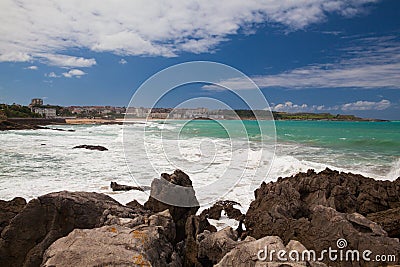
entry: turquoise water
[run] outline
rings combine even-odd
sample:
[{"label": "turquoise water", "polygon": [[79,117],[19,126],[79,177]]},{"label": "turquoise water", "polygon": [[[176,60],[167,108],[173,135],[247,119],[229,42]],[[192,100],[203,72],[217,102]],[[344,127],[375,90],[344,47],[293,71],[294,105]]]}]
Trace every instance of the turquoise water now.
[{"label": "turquoise water", "polygon": [[[272,138],[276,128],[276,152],[278,161],[285,156],[295,157],[294,160],[311,162],[346,171],[360,172],[367,175],[384,178],[388,175],[390,179],[399,174],[400,158],[400,121],[382,122],[355,122],[333,121],[275,121],[275,129],[270,121],[218,121],[195,120],[180,126],[180,137],[188,138],[199,137],[222,138],[247,138],[252,142],[260,141],[261,133],[268,138]],[[168,122],[168,124],[175,125],[183,124],[179,121]]]},{"label": "turquoise water", "polygon": [[[207,121],[195,120],[190,122],[178,121],[160,121],[138,122],[126,126],[118,125],[62,125],[53,127],[76,130],[73,132],[64,132],[48,130],[35,130],[5,131],[0,133],[0,199],[10,199],[16,196],[20,196],[30,199],[49,192],[63,190],[80,191],[85,190],[107,193],[124,203],[133,199],[131,195],[111,192],[108,186],[111,181],[117,181],[123,184],[133,184],[132,177],[147,185],[162,172],[171,172],[178,167],[193,177],[193,182],[199,195],[204,191],[204,201],[213,200],[217,195],[207,195],[208,185],[226,176],[230,183],[245,171],[244,176],[225,199],[236,199],[243,203],[249,203],[254,190],[246,189],[253,181],[253,177],[268,181],[306,171],[311,168],[320,171],[327,167],[341,171],[359,173],[372,178],[393,180],[400,176],[400,122],[345,122],[323,121],[277,121],[275,125],[269,121],[263,121],[259,124],[255,121]],[[101,145],[109,148],[106,152],[90,151],[71,148],[83,144]],[[149,196],[135,192],[136,198],[145,201]],[[264,158],[260,148],[267,153]],[[124,146],[125,136],[128,141]],[[147,131],[145,139],[143,130]]]},{"label": "turquoise water", "polygon": [[[391,156],[400,156],[400,121],[388,122],[353,122],[331,121],[276,121],[275,123],[277,138],[278,142],[292,142],[311,146],[322,147],[340,150],[344,152],[354,152],[373,153]],[[270,122],[244,121],[224,121],[223,125],[215,121],[195,120],[184,125],[181,131],[181,135],[188,137],[200,137],[233,138],[242,137],[247,133],[250,140],[256,140],[260,135],[260,129],[266,130],[266,134],[269,134],[272,130]],[[246,132],[239,125],[244,124]],[[175,122],[168,122],[173,124]]]},{"label": "turquoise water", "polygon": [[279,141],[296,142],[307,145],[324,147],[332,149],[336,149],[345,153],[371,153],[396,157],[400,157],[400,122],[350,122],[328,121],[277,121],[276,124]]}]

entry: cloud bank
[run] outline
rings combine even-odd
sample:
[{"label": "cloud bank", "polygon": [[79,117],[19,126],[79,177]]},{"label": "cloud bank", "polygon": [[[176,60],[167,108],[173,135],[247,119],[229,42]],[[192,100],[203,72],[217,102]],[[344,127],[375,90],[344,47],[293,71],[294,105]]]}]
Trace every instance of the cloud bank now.
[{"label": "cloud bank", "polygon": [[295,104],[291,101],[287,101],[283,103],[273,104],[271,106],[272,111],[296,113],[299,112],[315,112],[338,111],[357,111],[380,110],[384,110],[392,106],[391,101],[384,99],[383,100],[374,102],[375,101],[364,101],[360,100],[355,102],[345,103],[345,104],[328,107],[324,105],[315,105],[299,104]]},{"label": "cloud bank", "polygon": [[323,22],[328,14],[334,13],[347,17],[351,17],[364,12],[368,6],[378,0],[267,0],[238,0],[202,1],[190,0],[186,1],[174,0],[166,1],[120,0],[115,3],[91,0],[64,0],[56,1],[2,0],[0,4],[0,62],[11,61],[22,62],[39,60],[47,64],[64,67],[89,67],[97,64],[94,58],[84,58],[74,55],[66,55],[69,49],[83,49],[96,52],[109,52],[124,56],[140,55],[172,57],[181,52],[199,53],[212,51],[220,43],[228,39],[232,35],[243,32],[250,33],[254,25],[266,23],[291,31],[305,28],[311,24]]}]

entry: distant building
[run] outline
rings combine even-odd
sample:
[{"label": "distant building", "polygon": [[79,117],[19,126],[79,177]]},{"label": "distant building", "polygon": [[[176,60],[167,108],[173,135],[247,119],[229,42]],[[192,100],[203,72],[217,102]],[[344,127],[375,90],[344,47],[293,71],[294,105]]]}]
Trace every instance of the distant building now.
[{"label": "distant building", "polygon": [[37,98],[35,98],[31,100],[31,104],[30,105],[31,107],[38,106],[42,106],[43,104],[43,99]]},{"label": "distant building", "polygon": [[33,107],[32,110],[34,113],[39,114],[46,118],[53,118],[57,116],[55,108],[45,107]]}]

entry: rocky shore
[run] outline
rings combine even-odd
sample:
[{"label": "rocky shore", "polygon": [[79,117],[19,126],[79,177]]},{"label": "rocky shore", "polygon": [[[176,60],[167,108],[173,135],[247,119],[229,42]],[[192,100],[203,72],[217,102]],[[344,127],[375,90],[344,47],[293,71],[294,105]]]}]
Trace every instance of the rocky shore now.
[{"label": "rocky shore", "polygon": [[[3,116],[4,117],[0,117],[0,131],[9,130],[25,130],[48,129],[52,129],[44,126],[48,125],[57,125],[66,124],[65,119],[59,118],[7,118]],[[56,130],[63,130],[61,129],[53,129]]]},{"label": "rocky shore", "polygon": [[[163,203],[152,197],[143,205],[135,201],[122,205],[107,195],[91,192],[56,192],[39,197],[28,202],[21,198],[16,198],[10,201],[0,201],[0,266],[196,266],[387,266],[400,264],[400,178],[394,181],[380,181],[349,173],[341,173],[327,169],[317,174],[312,170],[269,183],[263,183],[255,192],[255,198],[246,214],[242,214],[234,201],[221,201],[198,215],[199,206],[187,207],[177,207]],[[188,189],[184,199],[197,203],[191,180],[184,172],[177,170],[172,174],[162,174],[161,178],[154,180],[151,187],[152,196],[167,194],[165,184],[179,185]],[[360,258],[330,260],[329,256],[312,259],[297,259],[295,254],[314,252],[318,256],[329,247],[344,254],[349,250],[362,252],[371,251],[368,262],[360,253]],[[240,222],[237,230],[227,227],[219,231],[207,219],[219,219],[222,213]],[[390,261],[376,261],[376,256],[393,256]]]}]

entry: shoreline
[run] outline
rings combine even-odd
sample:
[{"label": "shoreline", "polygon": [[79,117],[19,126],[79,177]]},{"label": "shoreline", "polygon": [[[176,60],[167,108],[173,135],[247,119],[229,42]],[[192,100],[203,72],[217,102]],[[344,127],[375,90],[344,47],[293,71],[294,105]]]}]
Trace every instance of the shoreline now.
[{"label": "shoreline", "polygon": [[[163,122],[168,121],[186,121],[181,119],[171,119],[149,118],[115,119],[106,119],[96,118],[92,119],[88,118],[48,118],[50,119],[42,118],[8,118],[8,119],[0,121],[0,131],[5,130],[17,130],[40,129],[45,129],[47,125],[122,125],[125,123],[144,123],[147,121],[159,121]],[[374,119],[352,120],[324,119],[280,119],[278,118],[273,121],[287,121],[310,122],[327,122],[325,121],[334,122],[398,122],[395,120],[382,120]],[[242,121],[255,121],[255,118],[243,118]],[[202,121],[209,121],[213,119],[197,119],[195,118],[191,120]],[[230,119],[220,119],[218,120],[230,121]]]},{"label": "shoreline", "polygon": [[[205,209],[199,210],[200,206],[180,207],[166,204],[150,196],[144,204],[138,203],[133,192],[130,202],[124,205],[102,193],[73,191],[62,191],[45,194],[29,201],[17,197],[9,201],[0,201],[1,226],[0,265],[13,267],[25,265],[29,262],[31,266],[69,266],[73,263],[80,265],[95,260],[97,265],[118,263],[118,255],[125,255],[131,265],[138,264],[134,255],[141,255],[141,261],[152,267],[166,260],[158,255],[170,250],[167,262],[173,261],[175,266],[225,266],[229,262],[235,262],[235,266],[241,263],[265,263],[256,253],[265,246],[278,244],[278,249],[302,251],[308,249],[321,253],[329,246],[336,248],[337,240],[341,238],[348,242],[346,250],[371,251],[372,255],[395,255],[385,262],[389,264],[400,264],[400,224],[400,190],[400,177],[393,181],[381,181],[355,174],[335,171],[328,168],[318,173],[312,170],[261,184],[254,192],[254,198],[246,212],[237,208],[241,204],[231,200],[218,201]],[[160,192],[160,197],[168,191],[161,179],[180,186],[191,183],[190,177],[180,170],[176,170],[171,174],[165,174],[153,180],[151,187],[152,192]],[[310,260],[303,266],[342,266],[343,262],[324,258],[318,261]],[[349,266],[379,266],[383,262],[349,260]],[[197,199],[193,189],[184,199]],[[285,264],[283,260],[274,258],[270,264]],[[43,222],[44,228],[38,231],[38,222]],[[250,253],[251,257],[243,258],[243,251]],[[125,238],[125,233],[134,233],[133,237]],[[228,219],[237,223],[230,225],[226,223]],[[150,244],[151,252],[143,245]]]}]

